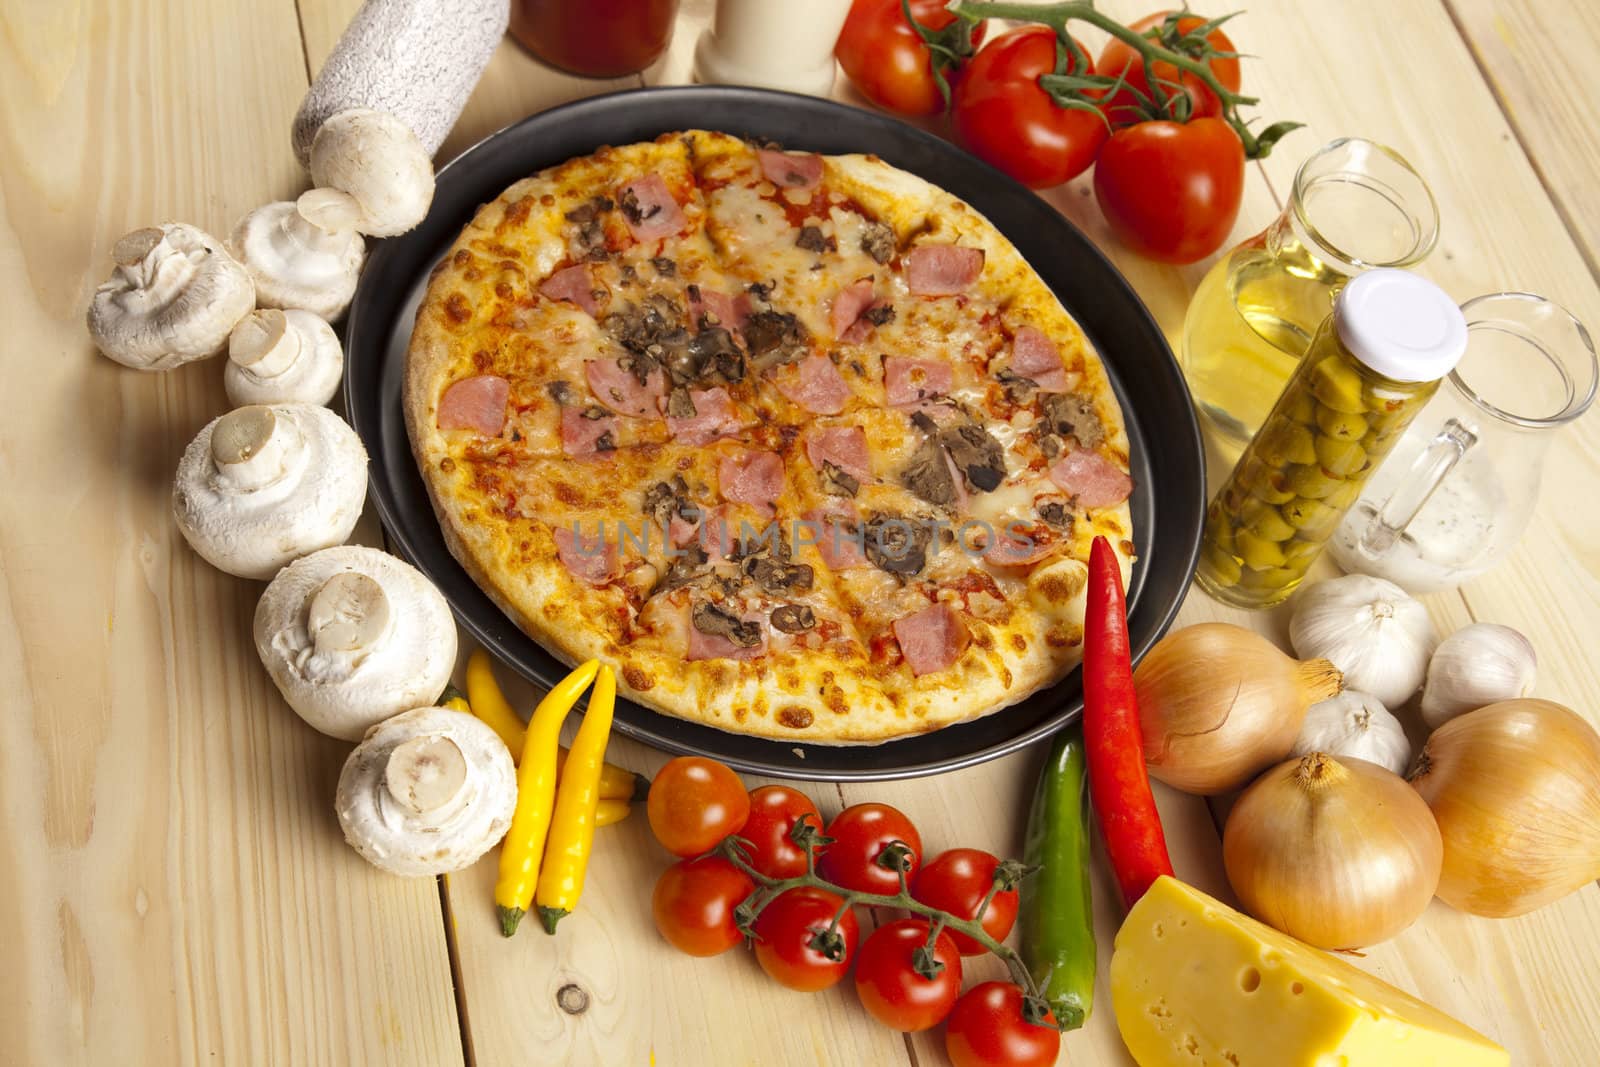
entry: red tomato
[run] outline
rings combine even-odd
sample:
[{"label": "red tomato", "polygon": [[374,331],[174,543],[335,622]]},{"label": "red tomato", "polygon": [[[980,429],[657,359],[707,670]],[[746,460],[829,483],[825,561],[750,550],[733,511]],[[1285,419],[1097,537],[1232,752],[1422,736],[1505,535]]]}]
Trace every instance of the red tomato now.
[{"label": "red tomato", "polygon": [[921,863],[922,849],[920,837],[915,827],[903,813],[888,805],[865,803],[845,808],[826,828],[825,835],[835,840],[820,853],[817,870],[830,882],[853,891],[892,895],[899,891],[899,877],[896,871],[879,865],[876,861],[885,847],[895,841],[903,842],[911,851],[910,864],[905,876],[908,885],[914,880]]},{"label": "red tomato", "polygon": [[826,931],[844,901],[841,897],[818,888],[802,886],[784,892],[761,912],[754,925],[756,958],[763,970],[773,979],[788,988],[808,992],[829,988],[841,980],[849,969],[859,941],[859,925],[853,909],[845,911],[837,931],[843,942],[843,952],[839,961],[831,960],[812,943],[816,936]]},{"label": "red tomato", "polygon": [[[944,110],[944,102],[933,73],[932,56],[924,40],[904,19],[900,0],[854,0],[834,51],[847,76],[870,101],[884,108],[904,115],[932,115]],[[941,31],[953,23],[957,17],[945,9],[946,0],[910,0],[911,13],[918,23],[931,31]],[[974,45],[982,40],[983,28],[981,24],[971,32]]]},{"label": "red tomato", "polygon": [[[1148,96],[1151,90],[1143,58],[1135,49],[1117,38],[1111,38],[1096,61],[1096,72],[1113,79],[1126,69],[1126,84]],[[1221,102],[1214,91],[1192,73],[1181,72],[1170,62],[1158,62],[1151,67],[1158,82],[1180,84],[1191,100],[1190,118],[1217,117],[1222,114]],[[1105,110],[1115,126],[1129,125],[1142,120],[1134,93],[1124,88],[1109,100]],[[1235,57],[1222,57],[1209,60],[1210,70],[1227,90],[1238,93],[1241,83],[1239,59]],[[1202,16],[1187,15],[1178,19],[1176,36],[1156,42],[1173,51],[1188,53],[1178,46],[1176,39],[1210,20]],[[1130,29],[1142,33],[1161,28],[1170,12],[1162,11],[1131,24]],[[1234,52],[1233,44],[1220,28],[1206,35],[1206,41],[1218,52]],[[1170,95],[1176,90],[1163,83],[1160,87]]]},{"label": "red tomato", "polygon": [[806,870],[806,853],[789,839],[789,833],[801,815],[812,816],[811,825],[821,830],[822,822],[816,805],[804,794],[786,786],[770,785],[757,788],[749,793],[750,815],[739,835],[752,845],[747,862],[759,872],[773,878],[784,879],[804,874]]},{"label": "red tomato", "polygon": [[[953,135],[960,146],[1033,189],[1059,185],[1088,169],[1109,134],[1104,120],[1092,111],[1060,107],[1038,84],[1039,77],[1055,70],[1057,40],[1054,31],[1043,25],[1026,25],[1003,33],[978,52],[955,87],[952,115]],[[1074,66],[1071,73],[1090,73]]]},{"label": "red tomato", "polygon": [[702,757],[678,757],[668,762],[653,780],[647,797],[647,817],[653,832],[660,843],[676,856],[689,857],[708,851],[728,835],[737,833],[743,828],[749,813],[749,797],[736,773],[720,762]]},{"label": "red tomato", "polygon": [[1094,188],[1101,210],[1116,235],[1131,249],[1148,258],[1174,264],[1194,263],[1217,250],[1228,237],[1238,213],[1242,195],[1245,161],[1242,145],[1232,128],[1222,120],[1204,117],[1185,124],[1162,121],[1145,122],[1116,131],[1101,153],[1095,169]]},{"label": "red tomato", "polygon": [[701,957],[717,955],[739,943],[744,937],[735,925],[734,910],[755,888],[751,878],[722,856],[709,856],[694,860],[681,861],[666,869],[657,881],[652,898],[653,917],[658,930],[667,941],[684,953]]},{"label": "red tomato", "polygon": [[975,986],[959,999],[950,1014],[945,1039],[947,1054],[955,1067],[1047,1067],[1056,1063],[1061,1040],[1053,1015],[1047,1015],[1049,1025],[1034,1025],[1023,1017],[1023,992],[1016,984],[991,980]]},{"label": "red tomato", "polygon": [[961,957],[950,937],[942,931],[935,943],[934,958],[943,966],[932,979],[924,977],[915,970],[912,953],[927,942],[930,926],[925,919],[900,919],[879,927],[862,945],[856,964],[855,982],[860,1000],[868,1012],[889,1028],[904,1032],[927,1030],[942,1021],[950,1012],[961,991]]},{"label": "red tomato", "polygon": [[[912,894],[915,899],[963,919],[972,919],[994,881],[994,873],[1000,861],[990,853],[978,849],[958,848],[940,854],[923,868],[912,887]],[[984,931],[997,941],[1006,938],[1013,925],[1018,911],[1018,890],[1011,889],[997,892],[984,913],[982,924]],[[949,935],[962,955],[979,955],[987,951],[978,941],[958,931],[950,930]]]}]

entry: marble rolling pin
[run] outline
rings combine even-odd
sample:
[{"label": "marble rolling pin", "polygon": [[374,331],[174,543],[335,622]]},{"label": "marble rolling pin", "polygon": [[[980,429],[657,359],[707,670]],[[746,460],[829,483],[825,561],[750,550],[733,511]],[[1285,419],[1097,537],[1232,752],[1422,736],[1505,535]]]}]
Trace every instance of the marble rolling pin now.
[{"label": "marble rolling pin", "polygon": [[430,155],[435,153],[457,120],[506,29],[509,17],[509,0],[365,0],[315,78],[293,121],[293,147],[301,165],[308,165],[311,142],[322,123],[334,113],[351,108],[368,108],[388,113],[407,124]]}]

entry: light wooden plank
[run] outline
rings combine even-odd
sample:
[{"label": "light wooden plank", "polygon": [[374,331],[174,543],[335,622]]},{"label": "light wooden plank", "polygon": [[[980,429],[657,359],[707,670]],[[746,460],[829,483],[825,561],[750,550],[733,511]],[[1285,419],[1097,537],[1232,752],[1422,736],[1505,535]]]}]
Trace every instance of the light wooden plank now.
[{"label": "light wooden plank", "polygon": [[[512,941],[500,936],[492,903],[498,849],[469,870],[447,878],[474,1059],[482,1065],[526,1062],[527,1050],[539,1048],[543,1063],[592,1063],[887,1064],[905,1061],[904,1047],[898,1035],[865,1025],[850,982],[809,997],[769,982],[750,952],[738,948],[716,958],[696,959],[677,953],[657,934],[651,914],[650,893],[657,878],[675,860],[653,840],[641,805],[622,823],[598,831],[582,904],[549,938],[531,916]],[[653,776],[669,756],[615,735],[606,755],[610,761]],[[502,683],[512,703],[526,714],[541,693],[503,670]],[[826,783],[790,783],[810,795],[827,816],[839,811],[838,790]],[[574,1014],[561,1009],[556,995],[573,985],[587,997],[587,1009]],[[563,733],[567,742],[576,728],[576,716]],[[751,789],[766,780],[748,777]]]},{"label": "light wooden plank", "polygon": [[[1358,134],[1390,144],[1405,154],[1429,181],[1440,207],[1443,231],[1439,247],[1421,269],[1459,299],[1502,288],[1526,289],[1552,296],[1592,323],[1600,312],[1600,292],[1442,5],[1362,2],[1320,7],[1314,20],[1287,6],[1262,6],[1238,22],[1245,49],[1263,57],[1246,75],[1270,104],[1272,118],[1298,117],[1311,127],[1288,139],[1264,166],[1276,189],[1287,190],[1295,165],[1318,144],[1335,136]],[[1598,1041],[1596,989],[1587,963],[1554,945],[1600,941],[1595,890],[1589,889],[1533,916],[1498,922],[1467,917],[1437,903],[1413,929],[1359,962],[1506,1043],[1516,1062],[1581,1062]],[[1539,694],[1568,704],[1596,720],[1597,670],[1579,646],[1600,618],[1597,576],[1600,559],[1586,506],[1574,506],[1574,492],[1595,484],[1597,439],[1590,419],[1554,439],[1546,469],[1546,490],[1534,525],[1508,563],[1462,590],[1464,606],[1443,597],[1428,598],[1435,618],[1445,630],[1463,622],[1462,607],[1475,619],[1506,622],[1525,630],[1540,652]]]},{"label": "light wooden plank", "polygon": [[1561,211],[1565,222],[1584,249],[1591,272],[1600,272],[1600,224],[1591,208],[1600,192],[1600,141],[1594,137],[1600,114],[1590,83],[1594,41],[1600,40],[1600,7],[1582,0],[1526,0],[1511,5],[1490,0],[1446,0],[1446,5],[1539,174]]},{"label": "light wooden plank", "polygon": [[[1370,1],[1334,9],[1321,5],[1315,24],[1301,25],[1301,10],[1254,11],[1231,28],[1242,50],[1264,57],[1246,67],[1247,87],[1269,100],[1270,116],[1307,119],[1314,129],[1291,138],[1264,170],[1251,173],[1235,240],[1258,230],[1274,216],[1294,165],[1319,142],[1352,131],[1394,142],[1435,182],[1447,235],[1428,269],[1461,297],[1511,282],[1542,289],[1591,318],[1596,296],[1554,214],[1441,10],[1425,3],[1402,10]],[[661,1062],[878,1062],[879,1045],[811,1045],[812,1021],[862,1043],[881,1035],[842,991],[801,1004],[802,1037],[772,1038],[774,1005],[795,1008],[798,999],[772,989],[738,953],[713,961],[688,961],[664,948],[646,918],[648,887],[667,861],[636,819],[601,836],[585,906],[563,925],[555,950],[498,943],[486,899],[493,869],[484,864],[450,882],[473,1047],[482,1063],[522,1055],[533,1042],[573,1057],[629,1057],[653,1051]],[[1509,1043],[1518,1062],[1579,1062],[1594,1042],[1592,976],[1569,944],[1600,942],[1595,893],[1588,890],[1537,916],[1503,923],[1474,920],[1437,904],[1415,929],[1360,962]],[[1585,509],[1546,505],[1543,531],[1531,535],[1514,563],[1460,595],[1430,598],[1430,610],[1444,630],[1483,616],[1521,624],[1540,646],[1548,668],[1540,692],[1578,704],[1593,691],[1580,643],[1593,602],[1593,543],[1583,540]],[[828,814],[850,801],[881,798],[904,808],[919,822],[930,850],[968,843],[1003,853],[1016,851],[1026,796],[1040,754],[1032,752],[926,782],[810,789]],[[1208,264],[1179,269],[1145,263],[1118,250],[1100,220],[1085,179],[1045,195],[1112,254],[1175,342],[1189,296]],[[1180,874],[1229,900],[1211,816],[1204,803],[1161,789],[1159,797]],[[644,80],[667,85],[687,78],[694,41],[710,16],[711,0],[686,0],[673,47]],[[1067,1037],[1067,1055],[1088,1063],[1127,1063],[1101,986],[1101,1009],[1085,1030]],[[1250,626],[1284,642],[1289,609],[1254,615],[1227,609],[1196,593],[1183,607],[1180,624],[1218,617]],[[1552,484],[1594,484],[1593,440],[1571,433],[1550,458]],[[537,106],[591,89],[531,65],[513,106]],[[667,1003],[730,1003],[714,1032],[663,1024]],[[554,992],[570,981],[592,992],[590,1011],[574,1021],[552,1007]],[[1103,870],[1098,919],[1104,965],[1117,919]],[[663,757],[618,740],[614,759],[653,770]],[[910,1041],[916,1062],[939,1062],[937,1034]],[[484,130],[518,117],[521,111],[481,118],[470,108],[467,121]],[[1106,9],[1129,18],[1145,9],[1117,1]],[[542,1009],[505,995],[536,990]],[[472,108],[504,106],[480,89]],[[1226,472],[1228,458],[1216,453],[1212,473]],[[860,102],[842,82],[834,95]]]},{"label": "light wooden plank", "polygon": [[[695,960],[673,951],[655,932],[649,909],[649,888],[672,860],[651,838],[641,810],[625,823],[602,831],[597,840],[583,906],[548,939],[533,921],[510,943],[500,936],[491,901],[497,851],[469,870],[446,879],[472,1056],[480,1064],[527,1062],[535,1049],[538,1063],[682,1063],[716,1057],[715,1062],[780,1063],[859,1062],[886,1063],[905,1058],[902,1042],[890,1034],[861,1035],[853,993],[842,987],[796,1008],[801,996],[768,983],[749,953],[737,952],[712,960]],[[594,80],[574,78],[545,67],[508,39],[498,50],[457,127],[438,155],[442,162],[494,130],[531,113],[580,97],[637,86],[640,79]],[[314,68],[330,48],[357,3],[337,0],[301,5]],[[611,760],[651,773],[668,757],[620,737],[612,741]],[[574,984],[588,996],[588,1009],[570,1016],[557,1005],[556,994]],[[686,1010],[685,1005],[725,1004],[730,987],[745,990],[733,1012]],[[506,676],[507,690],[523,708],[532,707],[534,691]],[[814,795],[826,797],[832,787],[817,786]]]},{"label": "light wooden plank", "polygon": [[82,314],[118,234],[158,219],[184,218],[221,235],[243,211],[296,189],[301,179],[288,148],[287,121],[305,85],[292,5],[25,4],[0,10],[0,284],[9,339],[0,379],[14,406],[0,434],[0,656],[9,695],[0,722],[0,853],[9,875],[0,889],[0,1060],[9,1063],[459,1063],[462,1055],[435,884],[381,877],[343,845],[332,811],[333,786],[348,746],[314,734],[283,705],[256,661],[249,629],[259,586],[216,573],[190,552],[170,520],[170,479],[179,453],[197,428],[225,407],[217,362],[156,376],[123,369],[92,351]]}]

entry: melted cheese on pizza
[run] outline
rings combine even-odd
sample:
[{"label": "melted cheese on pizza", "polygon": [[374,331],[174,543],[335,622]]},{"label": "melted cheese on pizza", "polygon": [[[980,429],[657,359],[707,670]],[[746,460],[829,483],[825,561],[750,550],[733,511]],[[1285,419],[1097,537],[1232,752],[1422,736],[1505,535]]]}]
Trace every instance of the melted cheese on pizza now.
[{"label": "melted cheese on pizza", "polygon": [[1011,246],[969,207],[873,160],[764,150],[723,135],[694,132],[598,153],[519,184],[481,212],[440,266],[419,316],[408,364],[407,418],[420,463],[457,555],[524,627],[569,658],[600,654],[622,660],[626,688],[662,709],[739,731],[823,741],[879,740],[970,717],[1021,697],[1072,668],[1081,638],[1083,567],[1093,535],[1110,534],[1124,558],[1131,554],[1126,439],[1105,375],[1081,332]]}]

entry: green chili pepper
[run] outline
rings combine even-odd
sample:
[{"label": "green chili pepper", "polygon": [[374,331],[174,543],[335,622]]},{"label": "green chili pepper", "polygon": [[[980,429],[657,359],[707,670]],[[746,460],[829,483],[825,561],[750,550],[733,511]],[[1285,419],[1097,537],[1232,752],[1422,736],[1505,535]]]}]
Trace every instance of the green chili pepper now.
[{"label": "green chili pepper", "polygon": [[1020,944],[1022,959],[1038,983],[1063,1029],[1082,1027],[1091,1012],[1096,972],[1096,950],[1090,890],[1090,854],[1084,744],[1081,725],[1075,724],[1057,734],[1037,786],[1026,831],[1025,863],[1036,870],[1025,877],[1020,887]]}]

